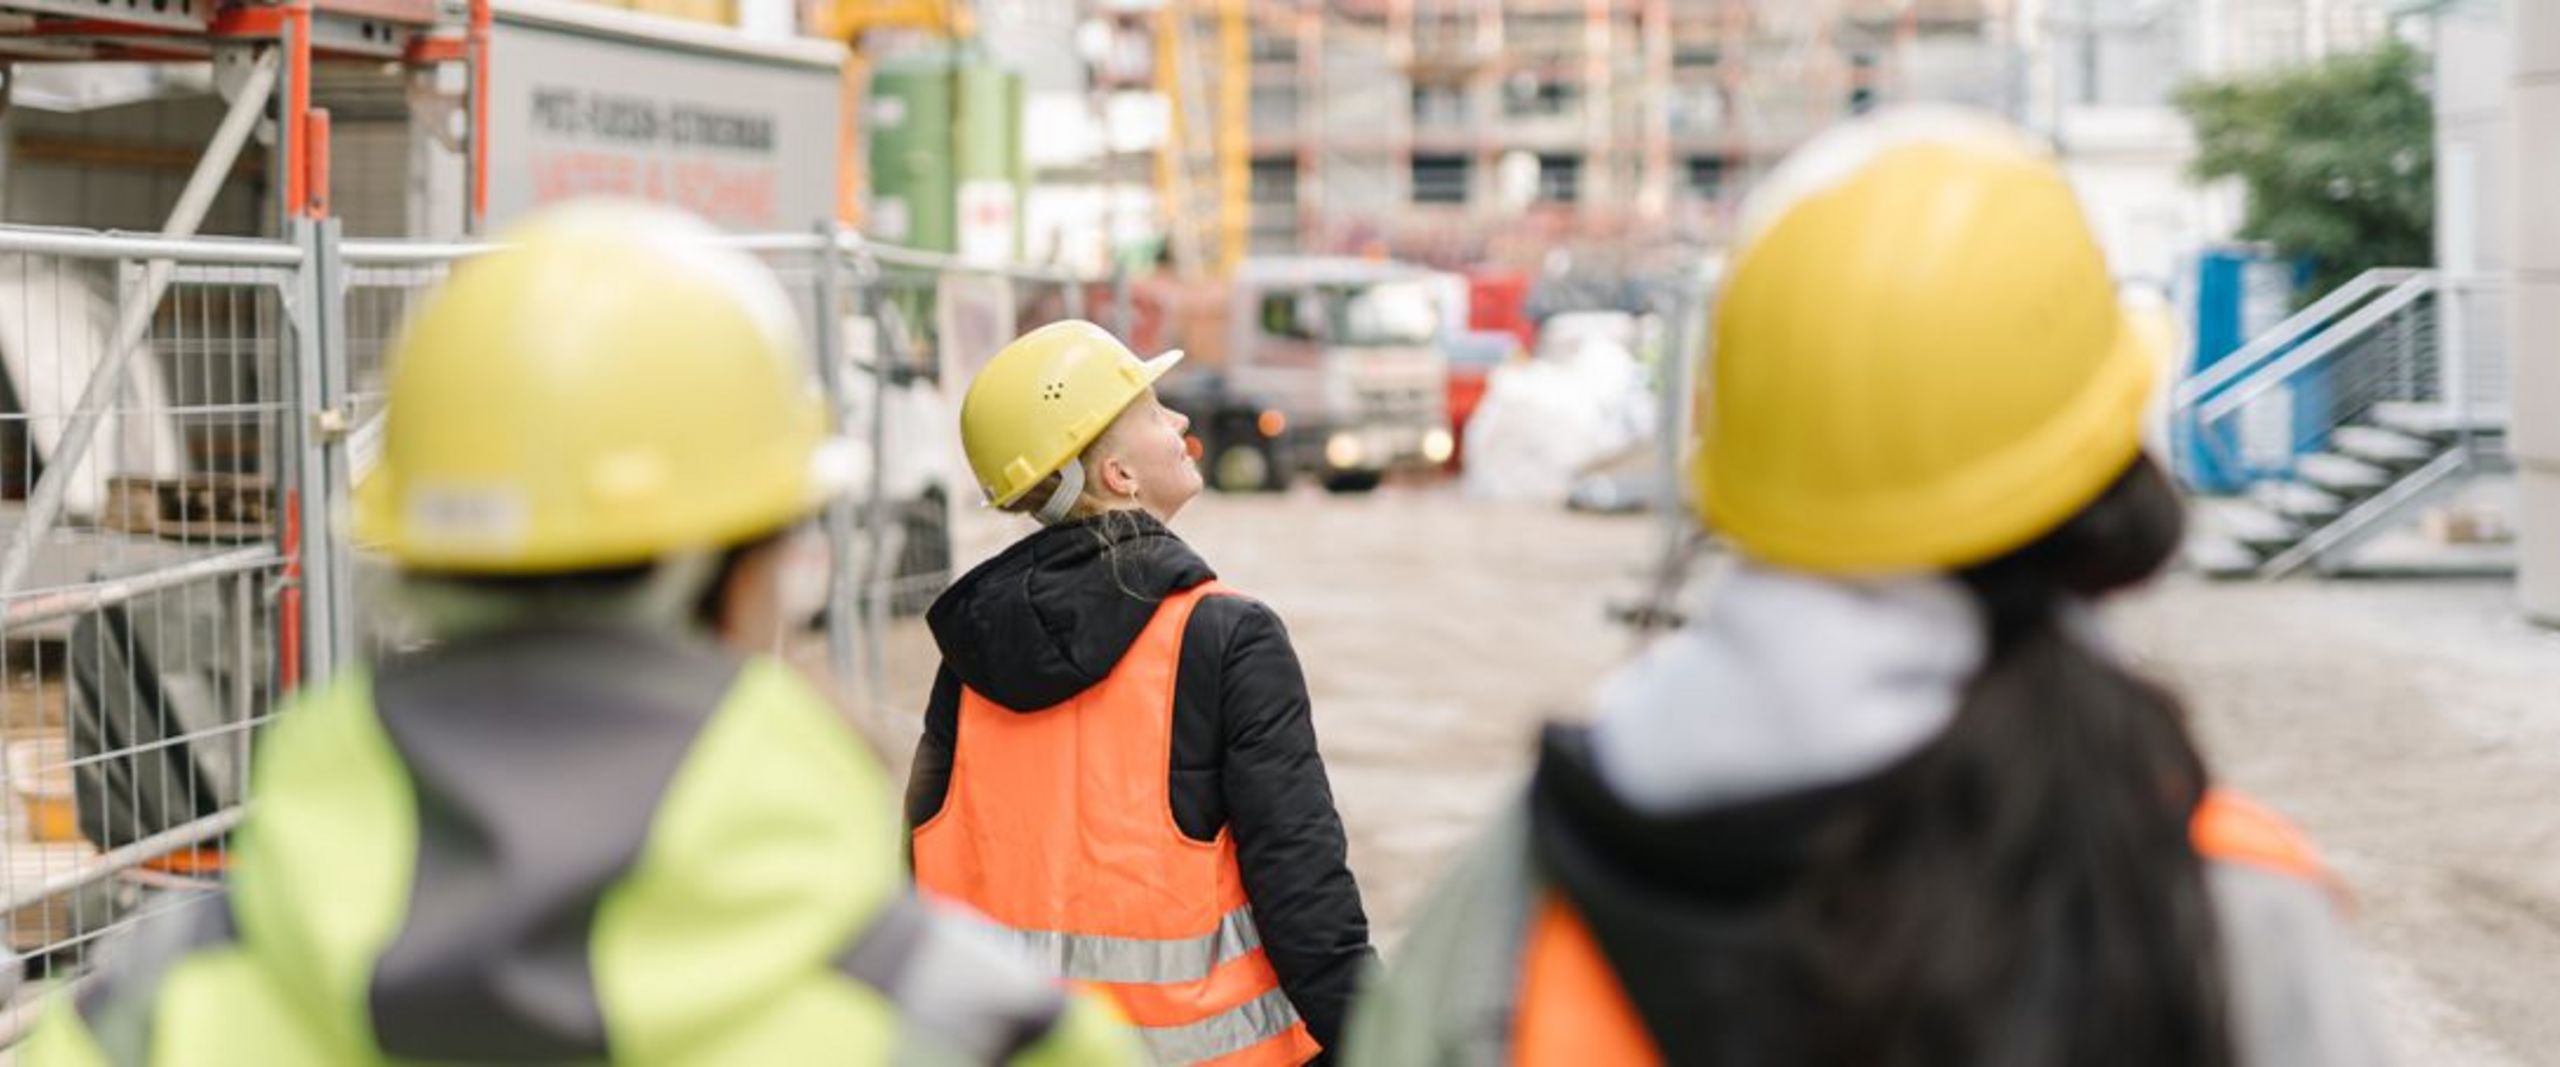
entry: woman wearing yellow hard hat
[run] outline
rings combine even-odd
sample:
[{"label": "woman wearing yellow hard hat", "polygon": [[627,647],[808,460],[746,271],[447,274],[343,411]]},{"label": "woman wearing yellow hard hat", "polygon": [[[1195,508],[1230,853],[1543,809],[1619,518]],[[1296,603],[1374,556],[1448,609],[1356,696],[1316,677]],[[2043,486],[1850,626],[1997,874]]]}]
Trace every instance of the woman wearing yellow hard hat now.
[{"label": "woman wearing yellow hard hat", "polygon": [[944,660],[931,697],[908,800],[918,884],[983,912],[1062,977],[1106,991],[1125,1011],[1160,1064],[1292,1065],[1317,1059],[1336,1041],[1357,976],[1371,958],[1366,920],[1314,734],[1304,682],[1287,634],[1270,608],[1232,592],[1166,525],[1202,488],[1185,443],[1186,419],[1160,405],[1151,387],[1181,354],[1143,361],[1098,325],[1068,320],[1029,332],[1000,351],[969,385],[961,417],[966,454],[994,506],[1036,517],[1043,527],[954,584],[927,613]]},{"label": "woman wearing yellow hard hat", "polygon": [[1820,136],[1770,176],[1746,212],[1718,308],[1694,446],[1702,518],[1736,555],[1681,628],[1599,688],[1590,726],[1550,728],[1528,792],[1423,908],[1393,971],[1362,1000],[1348,1051],[1353,1063],[2241,1066],[2371,1064],[2379,1053],[2330,880],[2307,842],[2275,815],[2213,785],[2176,700],[2109,652],[2088,605],[2159,571],[2179,549],[2181,503],[2140,442],[2155,359],[2120,310],[2102,255],[2060,169],[1999,119],[1947,108],[1891,111]]}]

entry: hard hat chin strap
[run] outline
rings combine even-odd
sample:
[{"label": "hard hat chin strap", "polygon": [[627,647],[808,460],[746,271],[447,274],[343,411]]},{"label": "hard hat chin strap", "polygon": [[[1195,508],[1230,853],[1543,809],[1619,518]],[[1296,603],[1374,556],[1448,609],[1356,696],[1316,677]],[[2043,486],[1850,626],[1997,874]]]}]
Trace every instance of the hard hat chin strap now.
[{"label": "hard hat chin strap", "polygon": [[1081,458],[1069,460],[1058,472],[1061,478],[1059,486],[1034,515],[1043,526],[1055,525],[1065,520],[1081,497],[1087,479]]}]

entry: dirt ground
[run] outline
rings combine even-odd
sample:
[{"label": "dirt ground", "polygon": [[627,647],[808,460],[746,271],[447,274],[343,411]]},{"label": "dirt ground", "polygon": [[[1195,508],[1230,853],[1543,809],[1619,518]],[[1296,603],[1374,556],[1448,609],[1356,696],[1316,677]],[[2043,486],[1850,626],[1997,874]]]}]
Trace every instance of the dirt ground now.
[{"label": "dirt ground", "polygon": [[[2183,691],[2219,773],[2302,822],[2350,884],[2386,1031],[2402,1064],[2516,1065],[2547,1062],[2560,1043],[2560,1015],[2542,1009],[2560,962],[2560,716],[2560,636],[2522,622],[2505,583],[2487,580],[2224,585],[2175,576],[2113,609],[2113,630],[2127,651]],[[1439,866],[1518,785],[1539,722],[1575,711],[1596,680],[1633,650],[1633,637],[1607,613],[1645,588],[1661,532],[1648,519],[1577,516],[1546,508],[1487,505],[1432,486],[1345,499],[1316,493],[1203,499],[1174,524],[1231,583],[1272,603],[1289,625],[1308,675],[1320,735],[1373,921],[1388,947]],[[901,771],[934,661],[929,637],[912,621],[890,634],[892,711],[870,725]],[[973,525],[963,558],[994,551],[1020,527]]]},{"label": "dirt ground", "polygon": [[2523,621],[2507,581],[2461,580],[2221,584],[2177,578],[2118,610],[2116,630],[2128,648],[2183,691],[2217,771],[2303,823],[2348,883],[2390,1037],[2403,1064],[2549,1064],[2560,1045],[2560,1017],[2549,1010],[2551,979],[2560,972],[2560,776],[2560,636]]}]

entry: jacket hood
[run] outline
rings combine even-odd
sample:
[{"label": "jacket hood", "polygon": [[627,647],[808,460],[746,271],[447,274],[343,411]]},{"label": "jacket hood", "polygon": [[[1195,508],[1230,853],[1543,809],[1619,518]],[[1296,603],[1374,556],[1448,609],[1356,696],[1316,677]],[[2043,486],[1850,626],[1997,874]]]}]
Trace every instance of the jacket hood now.
[{"label": "jacket hood", "polygon": [[1986,654],[1985,623],[1972,597],[1955,580],[1931,575],[1850,582],[1740,562],[1707,586],[1688,626],[1664,638],[1599,688],[1591,748],[1599,773],[1627,804],[1655,815],[1681,814],[1865,778],[1910,755],[1945,731]]},{"label": "jacket hood", "polygon": [[1142,512],[1121,511],[1041,529],[959,579],[929,610],[926,619],[948,668],[970,689],[1008,709],[1030,713],[1061,704],[1108,677],[1150,621],[1163,598],[1216,577],[1204,560],[1160,522]]}]

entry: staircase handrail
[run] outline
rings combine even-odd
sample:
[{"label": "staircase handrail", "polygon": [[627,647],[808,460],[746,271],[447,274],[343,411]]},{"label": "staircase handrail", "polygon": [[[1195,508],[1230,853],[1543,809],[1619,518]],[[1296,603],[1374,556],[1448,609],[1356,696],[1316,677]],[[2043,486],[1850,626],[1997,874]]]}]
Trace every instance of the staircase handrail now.
[{"label": "staircase handrail", "polygon": [[2280,387],[2305,370],[2316,365],[2435,290],[2436,273],[2431,270],[2402,271],[2403,280],[2343,318],[2311,335],[2309,339],[2248,374],[2245,378],[2213,393],[2197,407],[2197,421],[2208,425],[2229,417],[2256,399]]},{"label": "staircase handrail", "polygon": [[2345,312],[2378,291],[2398,288],[2434,272],[2421,268],[2371,268],[2253,338],[2209,368],[2181,381],[2173,392],[2172,405],[2181,411],[2196,406],[2241,378],[2255,373],[2269,360],[2304,338],[2325,330]]}]

